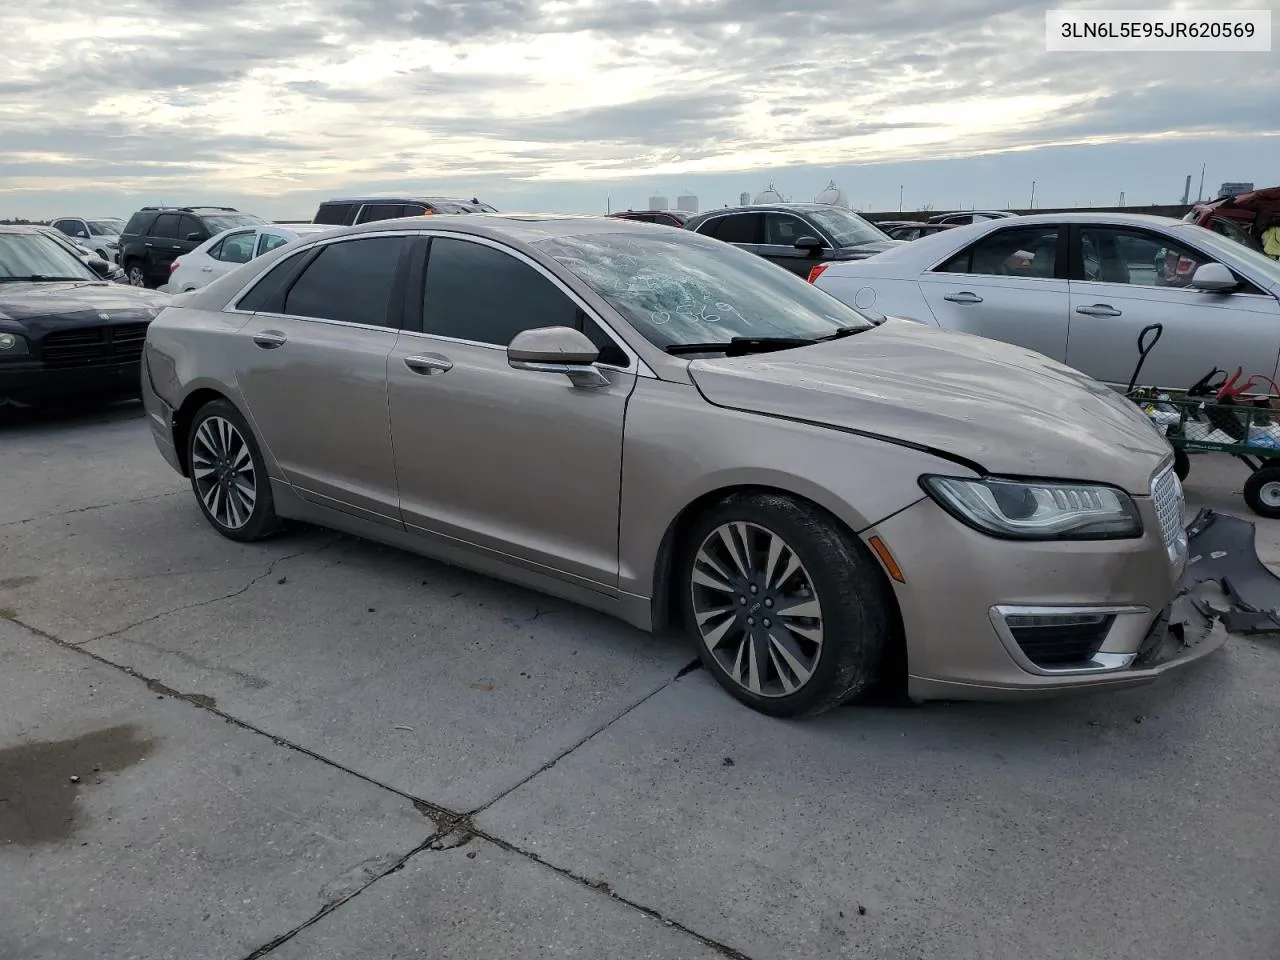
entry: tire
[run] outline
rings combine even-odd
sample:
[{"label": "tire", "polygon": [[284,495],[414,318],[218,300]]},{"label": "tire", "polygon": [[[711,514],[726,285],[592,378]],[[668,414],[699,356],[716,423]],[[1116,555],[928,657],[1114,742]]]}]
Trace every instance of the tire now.
[{"label": "tire", "polygon": [[207,521],[223,536],[238,542],[251,542],[267,537],[280,530],[281,524],[275,512],[266,465],[252,431],[237,409],[226,399],[217,399],[209,402],[199,409],[191,423],[187,439],[187,453],[191,484],[198,504]]},{"label": "tire", "polygon": [[[732,494],[699,517],[683,542],[676,589],[680,590],[682,622],[705,667],[730,694],[754,709],[777,718],[819,715],[870,690],[878,679],[891,643],[893,607],[886,578],[865,547],[825,512],[780,494]],[[769,610],[805,611],[770,617]]]},{"label": "tire", "polygon": [[1254,513],[1269,519],[1280,519],[1280,466],[1276,465],[1262,466],[1250,475],[1243,488],[1243,496],[1246,503]]},{"label": "tire", "polygon": [[142,288],[149,287],[144,269],[141,261],[134,261],[130,262],[125,268],[127,278],[129,285]]},{"label": "tire", "polygon": [[1185,451],[1181,449],[1176,449],[1174,455],[1174,472],[1180,481],[1185,481],[1190,471],[1191,466],[1189,457]]}]

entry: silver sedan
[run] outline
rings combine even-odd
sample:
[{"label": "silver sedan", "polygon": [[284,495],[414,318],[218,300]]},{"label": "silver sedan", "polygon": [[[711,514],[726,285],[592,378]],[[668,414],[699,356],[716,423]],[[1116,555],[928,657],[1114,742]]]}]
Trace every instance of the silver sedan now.
[{"label": "silver sedan", "polygon": [[1137,335],[1149,324],[1161,322],[1164,334],[1141,370],[1143,383],[1171,389],[1190,387],[1215,366],[1275,378],[1280,354],[1280,263],[1208,229],[1170,219],[1137,214],[1050,214],[993,220],[948,230],[862,261],[833,263],[814,280],[817,286],[854,307],[1028,347],[1111,385],[1126,385],[1137,361]]}]

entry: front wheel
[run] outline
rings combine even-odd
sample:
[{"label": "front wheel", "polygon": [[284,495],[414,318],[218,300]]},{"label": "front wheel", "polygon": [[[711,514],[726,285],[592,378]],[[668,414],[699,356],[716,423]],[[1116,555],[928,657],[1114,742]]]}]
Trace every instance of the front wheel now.
[{"label": "front wheel", "polygon": [[779,717],[809,716],[824,712],[867,691],[878,677],[890,642],[892,606],[885,578],[860,542],[823,511],[782,495],[732,494],[701,517],[687,538],[681,573],[685,622],[705,666],[728,692],[756,710]]},{"label": "front wheel", "polygon": [[241,542],[256,541],[273,533],[281,527],[275,511],[265,463],[252,432],[238,410],[228,401],[221,399],[208,402],[198,411],[191,425],[188,438],[188,460],[191,484],[198,503],[208,522],[223,536]]},{"label": "front wheel", "polygon": [[1262,467],[1251,474],[1243,488],[1243,498],[1252,511],[1261,516],[1272,519],[1280,519],[1280,465],[1270,465]]}]

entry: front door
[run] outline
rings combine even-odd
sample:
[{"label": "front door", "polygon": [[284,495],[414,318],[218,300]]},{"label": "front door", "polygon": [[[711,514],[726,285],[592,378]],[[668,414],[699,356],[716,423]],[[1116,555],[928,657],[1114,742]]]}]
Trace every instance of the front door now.
[{"label": "front door", "polygon": [[[400,235],[339,240],[324,246],[273,308],[256,313],[240,333],[238,384],[258,434],[293,486],[304,499],[374,521],[400,526],[387,405],[387,358],[395,346],[403,301],[403,285],[396,282],[411,239]],[[273,270],[295,269],[289,257]],[[260,282],[272,286],[271,274]]]},{"label": "front door", "polygon": [[[421,314],[400,337],[388,364],[390,415],[402,515],[407,528],[461,540],[543,572],[611,592],[618,585],[618,529],[624,417],[635,382],[635,363],[544,268],[495,243],[456,237],[433,237],[428,254]],[[562,374],[512,369],[504,349],[516,334],[526,329],[560,325],[580,328],[601,347],[601,366],[612,383],[596,388],[577,388]]]},{"label": "front door", "polygon": [[[1139,357],[1137,341],[1142,329],[1157,322],[1163,326],[1160,338],[1141,367],[1139,384],[1174,389],[1191,387],[1215,366],[1230,372],[1242,367],[1244,377],[1255,373],[1274,379],[1280,354],[1280,301],[1243,280],[1240,290],[1229,293],[1202,292],[1188,286],[1196,269],[1213,258],[1158,233],[1127,227],[1081,226],[1073,232],[1078,265],[1070,283],[1071,312],[1067,362],[1098,380],[1114,385],[1127,386]],[[1263,383],[1259,391],[1272,392],[1271,385]]]},{"label": "front door", "polygon": [[[767,211],[764,215],[764,238],[757,251],[763,257],[806,279],[814,265],[822,261],[823,257],[796,248],[795,242],[802,237],[822,238],[822,234],[814,227],[809,225],[793,214]],[[826,252],[830,256],[831,248],[824,241]]]},{"label": "front door", "polygon": [[920,278],[921,291],[936,319],[943,328],[973,334],[1028,348],[1060,361],[1065,360],[1068,328],[1068,285],[1062,249],[1066,233],[1051,225],[999,229],[985,236]]}]

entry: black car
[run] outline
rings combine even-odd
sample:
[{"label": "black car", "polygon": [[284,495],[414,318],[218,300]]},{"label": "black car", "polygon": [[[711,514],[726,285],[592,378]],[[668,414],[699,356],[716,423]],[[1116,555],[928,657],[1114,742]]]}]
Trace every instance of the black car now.
[{"label": "black car", "polygon": [[685,228],[724,241],[761,256],[805,278],[819,265],[831,261],[865,259],[898,245],[876,226],[849,210],[828,204],[776,203],[713,210],[691,217]]},{"label": "black car", "polygon": [[336,198],[321,203],[312,222],[318,224],[341,226],[406,217],[441,214],[494,213],[498,212],[495,208],[474,198],[470,200],[439,197],[385,197]]},{"label": "black car", "polygon": [[140,394],[140,358],[148,325],[168,301],[167,295],[104,281],[79,258],[35,227],[0,225],[0,408],[37,406],[50,401],[92,397],[121,398]]},{"label": "black car", "polygon": [[260,225],[269,222],[257,216],[240,212],[232,207],[204,206],[167,207],[147,205],[129,219],[119,240],[119,262],[132,286],[154,288],[167,282],[173,260],[193,250],[211,237],[228,229]]},{"label": "black car", "polygon": [[607,214],[608,218],[625,219],[677,227],[684,227],[691,215],[683,211],[669,210],[650,210],[642,211],[628,210]]},{"label": "black car", "polygon": [[973,210],[939,214],[930,217],[928,222],[932,224],[966,225],[996,219],[1009,218],[1019,216],[1011,211],[988,210]]},{"label": "black car", "polygon": [[908,241],[914,240],[953,228],[958,225],[951,223],[935,223],[905,222],[889,224],[882,222],[878,224],[890,238],[897,240]]}]

